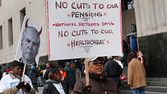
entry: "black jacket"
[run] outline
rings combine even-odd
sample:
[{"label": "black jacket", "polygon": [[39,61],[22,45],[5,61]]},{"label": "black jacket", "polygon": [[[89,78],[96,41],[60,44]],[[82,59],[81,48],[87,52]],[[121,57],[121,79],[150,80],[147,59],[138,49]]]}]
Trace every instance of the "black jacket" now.
[{"label": "black jacket", "polygon": [[[44,86],[44,88],[42,94],[60,94],[56,88],[53,84],[54,82],[52,80],[48,80]],[[61,83],[64,90],[65,94],[69,94],[68,90],[68,86],[62,82],[59,83]]]},{"label": "black jacket", "polygon": [[104,72],[106,72],[108,77],[119,77],[120,76],[122,72],[122,68],[121,67],[116,61],[112,60],[108,60],[104,66]]}]

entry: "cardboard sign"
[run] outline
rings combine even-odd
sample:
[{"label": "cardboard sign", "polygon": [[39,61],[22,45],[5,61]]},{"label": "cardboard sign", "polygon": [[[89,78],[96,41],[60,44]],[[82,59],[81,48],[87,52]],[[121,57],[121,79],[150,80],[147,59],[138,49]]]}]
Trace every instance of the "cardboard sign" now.
[{"label": "cardboard sign", "polygon": [[122,55],[122,35],[121,8],[121,4],[120,0],[48,0],[47,3],[47,17],[48,27],[49,53],[49,59],[52,60],[70,59],[75,58],[91,57],[100,56],[111,56],[113,55],[118,56]]}]

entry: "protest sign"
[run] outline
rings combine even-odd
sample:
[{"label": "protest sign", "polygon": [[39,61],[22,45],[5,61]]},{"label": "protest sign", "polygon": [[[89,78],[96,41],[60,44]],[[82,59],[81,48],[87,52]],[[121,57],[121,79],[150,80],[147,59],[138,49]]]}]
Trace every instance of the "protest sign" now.
[{"label": "protest sign", "polygon": [[122,35],[121,8],[121,4],[120,0],[48,0],[47,3],[47,21],[48,27],[47,25],[48,30],[49,50],[49,60],[58,60],[65,59],[80,58],[85,57],[106,56],[111,56],[113,55],[118,56],[122,55]]},{"label": "protest sign", "polygon": [[29,65],[33,65],[36,66],[38,64],[39,56],[38,54],[40,46],[40,40],[42,33],[42,26],[38,24],[34,21],[32,19],[28,18],[25,15],[21,31],[19,40],[16,53],[15,58],[15,60],[17,60],[24,63]]}]

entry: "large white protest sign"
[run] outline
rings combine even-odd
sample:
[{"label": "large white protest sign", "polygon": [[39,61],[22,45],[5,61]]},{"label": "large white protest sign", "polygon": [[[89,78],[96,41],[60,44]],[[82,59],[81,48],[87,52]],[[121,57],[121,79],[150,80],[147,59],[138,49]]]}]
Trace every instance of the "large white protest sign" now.
[{"label": "large white protest sign", "polygon": [[122,41],[121,36],[122,32],[121,25],[122,25],[121,18],[121,4],[120,0],[48,0],[47,3],[47,18],[48,26],[49,50],[49,56],[50,60],[70,59],[75,58],[88,57],[103,56],[122,55]]},{"label": "large white protest sign", "polygon": [[22,27],[19,40],[17,49],[16,53],[15,60],[17,60],[21,62],[25,63],[29,65],[33,65],[36,66],[38,64],[39,56],[38,54],[40,46],[40,41],[42,34],[43,30],[42,32],[42,26],[37,23],[31,19],[25,16],[24,19],[22,26]]}]

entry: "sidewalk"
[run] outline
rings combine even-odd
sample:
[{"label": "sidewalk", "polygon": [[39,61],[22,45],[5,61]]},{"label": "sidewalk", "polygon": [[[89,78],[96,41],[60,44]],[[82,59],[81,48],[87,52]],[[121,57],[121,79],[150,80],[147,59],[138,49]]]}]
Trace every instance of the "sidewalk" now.
[{"label": "sidewalk", "polygon": [[43,88],[44,87],[38,87],[39,92],[36,92],[36,94],[42,94]]}]

